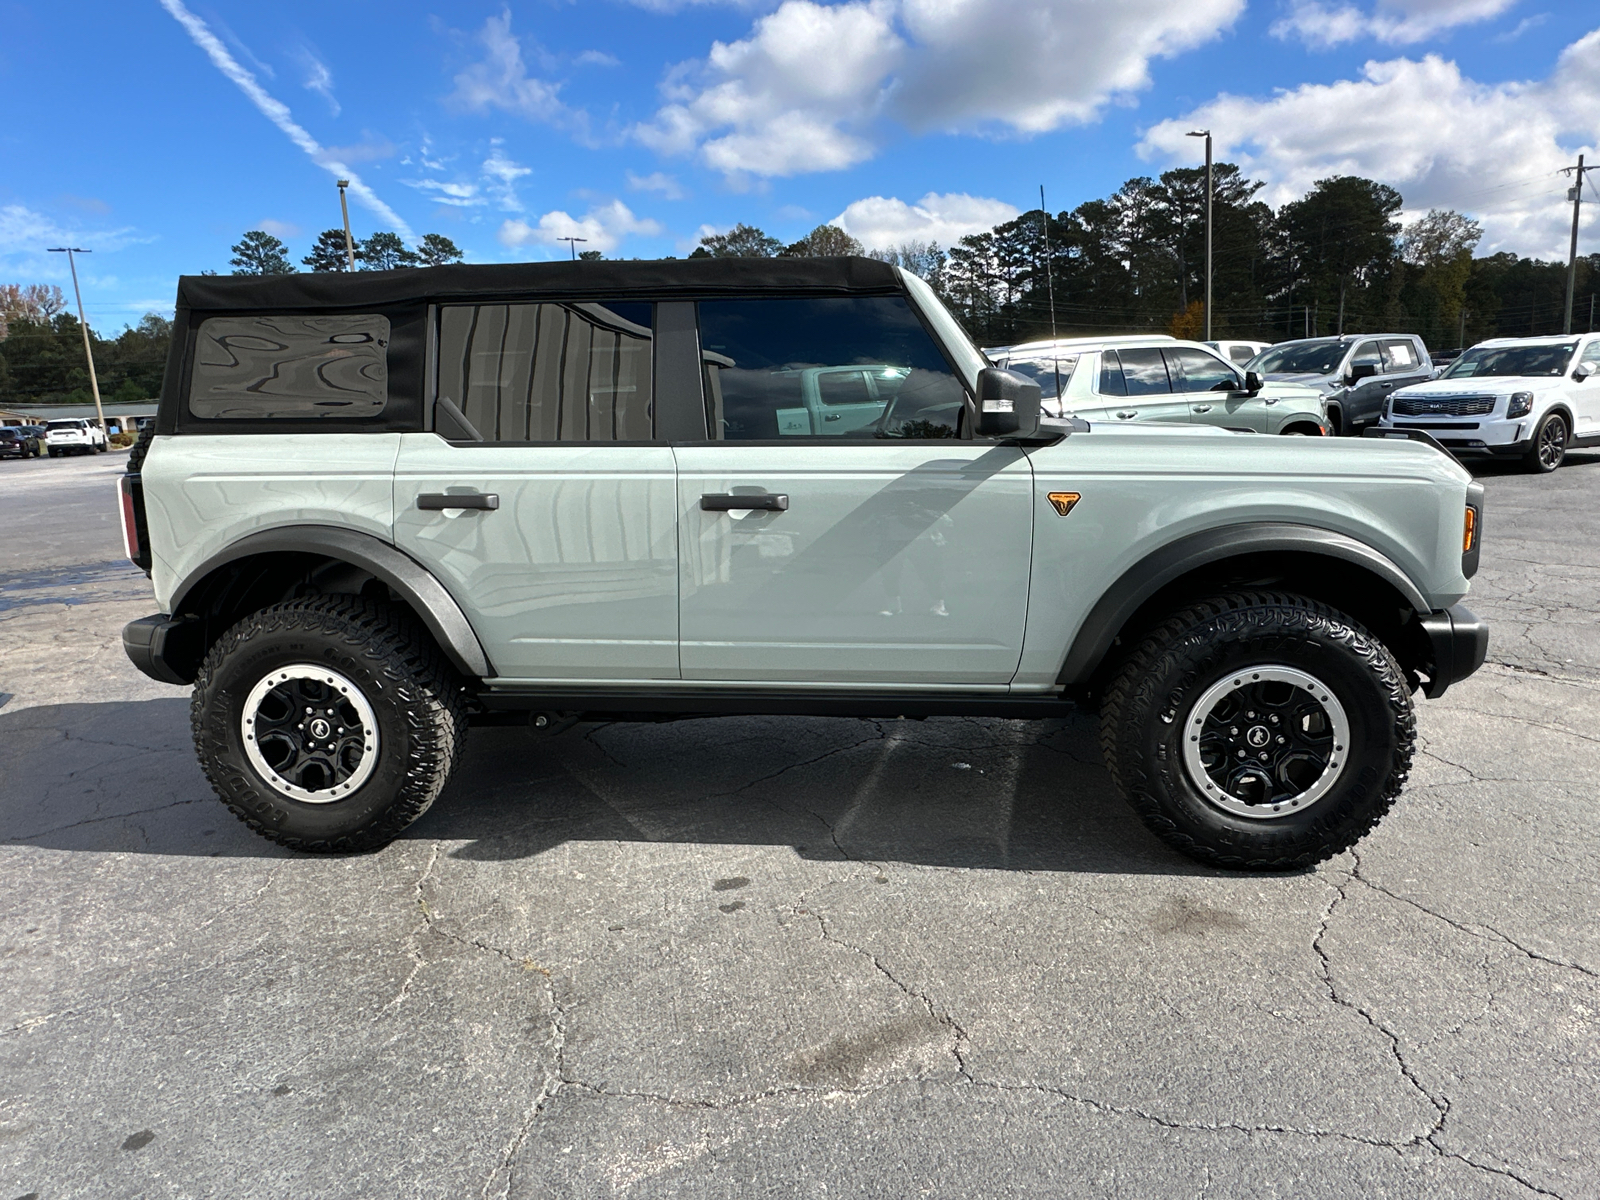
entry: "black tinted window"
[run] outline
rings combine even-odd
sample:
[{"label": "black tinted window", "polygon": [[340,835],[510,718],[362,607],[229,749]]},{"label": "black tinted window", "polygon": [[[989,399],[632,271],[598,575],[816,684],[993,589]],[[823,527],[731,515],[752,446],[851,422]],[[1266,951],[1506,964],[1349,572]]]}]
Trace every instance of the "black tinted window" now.
[{"label": "black tinted window", "polygon": [[362,418],[380,415],[388,400],[389,319],[378,315],[277,316],[211,317],[200,323],[192,369],[189,408],[194,417],[217,419],[271,419]]},{"label": "black tinted window", "polygon": [[652,388],[652,306],[644,303],[447,305],[440,313],[438,396],[455,404],[485,441],[596,441],[649,440],[653,435]]},{"label": "black tinted window", "polygon": [[[717,440],[768,440],[815,437],[942,438],[958,437],[966,392],[903,297],[707,300],[699,305],[700,336],[705,368],[705,398],[710,436]],[[829,369],[856,365],[864,370],[844,372]]]},{"label": "black tinted window", "polygon": [[1213,356],[1192,348],[1179,347],[1162,350],[1176,391],[1199,392],[1236,389],[1242,387],[1242,382],[1233,368]]},{"label": "black tinted window", "polygon": [[1170,393],[1173,389],[1160,349],[1125,349],[1118,352],[1122,367],[1122,372],[1129,396]]}]

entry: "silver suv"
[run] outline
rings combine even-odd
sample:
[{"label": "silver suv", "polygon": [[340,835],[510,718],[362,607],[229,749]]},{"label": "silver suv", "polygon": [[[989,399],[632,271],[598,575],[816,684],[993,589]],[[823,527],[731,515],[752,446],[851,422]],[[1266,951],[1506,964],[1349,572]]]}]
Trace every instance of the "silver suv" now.
[{"label": "silver suv", "polygon": [[986,362],[926,283],[865,258],[455,266],[387,273],[181,279],[173,345],[153,436],[145,433],[121,485],[129,555],[151,574],[159,611],[123,631],[129,657],[154,679],[193,686],[192,723],[201,764],[224,803],[260,834],[301,851],[362,851],[390,841],[440,795],[473,724],[749,713],[1047,718],[1096,704],[1111,778],[1160,838],[1205,862],[1265,869],[1309,864],[1354,843],[1395,801],[1414,751],[1413,690],[1436,696],[1483,662],[1487,631],[1461,604],[1477,562],[1483,491],[1430,443],[1248,437],[1208,427],[1040,420],[1038,386]]}]

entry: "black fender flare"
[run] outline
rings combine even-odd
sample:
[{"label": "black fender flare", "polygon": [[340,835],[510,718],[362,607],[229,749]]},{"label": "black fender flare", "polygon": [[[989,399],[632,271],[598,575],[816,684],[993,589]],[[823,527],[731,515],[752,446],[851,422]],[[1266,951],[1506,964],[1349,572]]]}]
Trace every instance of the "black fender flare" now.
[{"label": "black fender flare", "polygon": [[1161,588],[1197,568],[1246,554],[1298,551],[1319,555],[1363,568],[1385,581],[1418,613],[1430,612],[1430,605],[1411,579],[1387,556],[1354,538],[1314,526],[1263,522],[1232,525],[1196,532],[1154,550],[1123,573],[1092,607],[1067,653],[1057,681],[1060,685],[1086,684],[1108,654],[1125,623]]},{"label": "black fender flare", "polygon": [[449,592],[430,571],[395,546],[369,534],[331,526],[295,525],[261,531],[243,538],[201,563],[173,590],[171,610],[175,615],[182,613],[184,600],[201,581],[226,564],[267,553],[319,553],[367,571],[407,601],[457,670],[477,678],[491,677],[494,673],[483,648],[463,611]]}]

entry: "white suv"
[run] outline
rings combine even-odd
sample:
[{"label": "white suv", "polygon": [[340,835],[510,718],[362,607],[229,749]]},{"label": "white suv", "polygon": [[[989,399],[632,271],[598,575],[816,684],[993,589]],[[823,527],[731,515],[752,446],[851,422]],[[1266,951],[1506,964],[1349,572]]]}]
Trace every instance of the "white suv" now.
[{"label": "white suv", "polygon": [[1379,421],[1382,428],[1424,430],[1456,455],[1520,457],[1529,471],[1549,472],[1562,464],[1568,446],[1600,445],[1600,379],[1600,334],[1489,339],[1457,357],[1437,380],[1395,391]]},{"label": "white suv", "polygon": [[95,422],[81,418],[52,420],[46,423],[46,442],[51,458],[70,453],[79,454],[90,454],[107,451],[108,441],[106,434]]},{"label": "white suv", "polygon": [[1154,422],[1211,425],[1241,431],[1319,435],[1331,434],[1322,399],[1315,389],[1293,382],[1263,381],[1258,374],[1228,361],[1203,343],[1178,340],[1163,334],[1084,339],[1076,338],[1040,341],[985,351],[997,365],[1033,378],[1041,386],[1043,411],[1050,416],[1073,416],[1109,424]]}]

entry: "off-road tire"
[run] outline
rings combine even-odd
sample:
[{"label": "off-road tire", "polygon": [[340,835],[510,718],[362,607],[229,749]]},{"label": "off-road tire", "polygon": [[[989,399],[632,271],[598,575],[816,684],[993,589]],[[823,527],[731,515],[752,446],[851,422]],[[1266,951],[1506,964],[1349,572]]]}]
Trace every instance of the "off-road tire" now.
[{"label": "off-road tire", "polygon": [[[192,729],[201,766],[219,797],[238,818],[262,836],[291,849],[322,853],[368,852],[387,844],[428,809],[445,785],[464,745],[467,722],[459,680],[427,633],[407,612],[355,596],[319,596],[273,605],[242,619],[214,644],[197,674],[191,709]],[[240,720],[251,689],[275,670],[292,664],[313,664],[343,676],[358,687],[375,715],[378,732],[377,767],[351,794],[330,802],[306,803],[280,793],[251,765]]]},{"label": "off-road tire", "polygon": [[1523,459],[1524,469],[1531,473],[1550,473],[1563,464],[1571,433],[1568,421],[1560,412],[1551,412],[1540,421],[1534,433],[1530,447]]},{"label": "off-road tire", "polygon": [[[1192,605],[1166,619],[1143,639],[1116,675],[1101,704],[1101,747],[1111,778],[1147,827],[1169,846],[1202,863],[1229,868],[1279,871],[1305,868],[1345,850],[1362,838],[1390,808],[1408,776],[1415,740],[1415,717],[1404,673],[1385,645],[1352,619],[1321,603],[1293,594],[1251,592],[1224,595]],[[1305,808],[1264,819],[1235,815],[1205,799],[1185,764],[1182,746],[1189,720],[1206,690],[1251,665],[1280,664],[1314,676],[1334,692],[1350,725],[1347,759],[1328,791]]]}]

